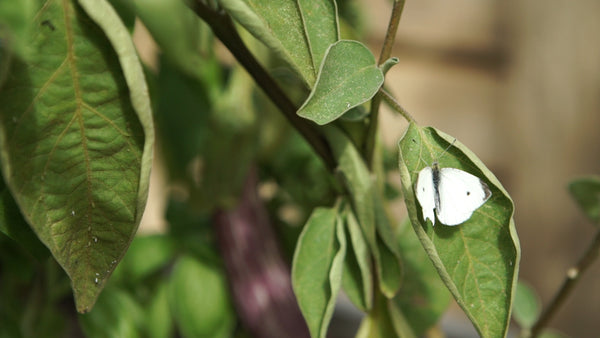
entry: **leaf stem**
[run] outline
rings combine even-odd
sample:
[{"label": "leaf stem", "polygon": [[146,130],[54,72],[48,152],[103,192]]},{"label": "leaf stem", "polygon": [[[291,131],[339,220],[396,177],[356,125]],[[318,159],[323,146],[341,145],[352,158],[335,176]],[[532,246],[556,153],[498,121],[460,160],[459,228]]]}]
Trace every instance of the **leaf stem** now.
[{"label": "leaf stem", "polygon": [[383,88],[379,90],[381,96],[386,103],[393,109],[400,114],[409,122],[416,122],[414,118],[401,106],[391,94],[384,89]]},{"label": "leaf stem", "polygon": [[[382,65],[384,63],[390,58],[391,52],[395,39],[397,30],[404,6],[406,0],[396,0],[394,3],[383,46],[379,58],[378,65]],[[366,162],[369,168],[372,167],[374,148],[375,150],[375,138],[377,137],[377,133],[379,116],[379,108],[381,100],[381,91],[371,100],[370,119],[367,132],[366,142],[364,148],[364,154]]]},{"label": "leaf stem", "polygon": [[327,167],[332,170],[335,166],[335,162],[330,149],[324,138],[312,123],[300,117],[296,114],[297,108],[274,80],[259,63],[248,49],[239,35],[231,19],[226,12],[212,9],[201,0],[197,0],[189,5],[194,12],[210,26],[213,32],[228,49],[252,77],[263,91],[269,98],[280,110],[295,129],[302,135],[315,151],[322,159]]},{"label": "leaf stem", "polygon": [[561,287],[548,306],[537,321],[530,330],[529,337],[535,337],[541,333],[541,330],[545,328],[548,323],[564,302],[582,276],[598,257],[600,253],[600,231],[598,231],[590,245],[577,263],[577,265],[567,270],[567,275]]}]

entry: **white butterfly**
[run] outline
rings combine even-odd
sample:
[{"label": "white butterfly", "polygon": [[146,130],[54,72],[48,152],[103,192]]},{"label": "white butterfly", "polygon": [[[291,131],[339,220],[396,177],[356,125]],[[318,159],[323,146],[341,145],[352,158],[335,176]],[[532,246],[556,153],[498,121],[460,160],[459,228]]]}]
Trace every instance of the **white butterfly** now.
[{"label": "white butterfly", "polygon": [[435,214],[441,223],[450,226],[461,224],[470,218],[475,210],[484,204],[491,196],[491,192],[485,182],[473,175],[459,169],[453,168],[440,168],[437,161],[430,166],[423,168],[419,173],[416,185],[416,196],[422,208],[423,216],[424,220],[430,219],[435,226]]}]

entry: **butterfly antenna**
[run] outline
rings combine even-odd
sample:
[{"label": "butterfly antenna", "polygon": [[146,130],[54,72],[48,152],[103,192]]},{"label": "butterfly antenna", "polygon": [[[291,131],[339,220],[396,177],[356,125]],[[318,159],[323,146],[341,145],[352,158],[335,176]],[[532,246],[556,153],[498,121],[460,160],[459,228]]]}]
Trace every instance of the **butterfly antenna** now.
[{"label": "butterfly antenna", "polygon": [[438,160],[448,151],[450,147],[452,147],[456,141],[456,138],[455,138],[443,152],[438,156]]}]

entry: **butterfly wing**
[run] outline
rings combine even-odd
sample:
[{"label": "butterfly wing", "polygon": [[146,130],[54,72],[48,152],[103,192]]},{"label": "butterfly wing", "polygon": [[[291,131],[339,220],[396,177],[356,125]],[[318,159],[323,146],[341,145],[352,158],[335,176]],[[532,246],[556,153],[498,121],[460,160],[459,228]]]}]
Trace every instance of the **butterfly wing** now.
[{"label": "butterfly wing", "polygon": [[426,167],[419,172],[419,173],[416,185],[416,197],[418,201],[421,206],[423,215],[423,221],[430,219],[433,225],[435,224],[435,216],[434,212],[435,204],[435,190],[433,182],[433,176],[431,167]]},{"label": "butterfly wing", "polygon": [[438,186],[439,204],[436,209],[436,213],[440,222],[446,225],[451,226],[461,224],[470,218],[475,210],[476,210],[488,200],[491,195],[491,192],[486,184],[480,178],[459,169],[453,168],[442,168],[440,171],[440,177]]}]

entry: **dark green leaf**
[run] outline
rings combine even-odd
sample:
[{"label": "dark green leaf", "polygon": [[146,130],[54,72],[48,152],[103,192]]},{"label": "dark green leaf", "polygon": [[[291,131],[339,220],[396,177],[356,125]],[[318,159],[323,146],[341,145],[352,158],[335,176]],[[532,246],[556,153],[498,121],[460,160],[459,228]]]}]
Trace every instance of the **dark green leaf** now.
[{"label": "dark green leaf", "polygon": [[450,301],[450,294],[444,286],[435,269],[422,247],[407,219],[401,226],[398,241],[403,260],[403,273],[402,286],[394,300],[405,315],[413,330],[417,336],[422,336],[426,330],[435,324],[446,310]]},{"label": "dark green leaf", "polygon": [[155,114],[158,138],[163,150],[170,178],[174,180],[184,180],[190,171],[190,162],[200,154],[203,145],[207,143],[210,136],[207,130],[209,123],[209,115],[211,107],[209,99],[208,89],[196,78],[183,73],[165,58],[161,56],[160,63],[160,71],[158,75],[157,86],[158,105]]},{"label": "dark green leaf", "polygon": [[585,177],[574,180],[569,184],[569,190],[575,200],[588,218],[596,225],[600,225],[600,177],[596,176],[591,176],[589,177]]},{"label": "dark green leaf", "polygon": [[46,247],[40,241],[20,212],[19,208],[8,190],[4,189],[0,194],[0,230],[5,234],[17,242],[36,257],[40,259],[48,257],[50,253]]},{"label": "dark green leaf", "polygon": [[329,123],[340,117],[346,112],[371,99],[379,89],[384,80],[383,74],[376,64],[375,58],[368,48],[358,41],[342,40],[330,46],[320,69],[317,81],[309,96],[296,114],[313,121],[321,125]]},{"label": "dark green leaf", "polygon": [[[457,301],[471,320],[481,336],[488,337],[504,336],[508,327],[511,306],[517,279],[520,249],[513,220],[513,204],[508,194],[496,178],[474,154],[453,138],[430,127],[423,128],[411,123],[406,133],[400,141],[400,159],[399,164],[405,199],[412,225],[418,237],[442,279]],[[492,191],[492,196],[486,203],[474,212],[471,218],[462,224],[454,227],[445,226],[440,224],[433,228],[430,221],[426,223],[422,220],[420,207],[416,201],[413,188],[420,170],[435,161],[439,161],[440,167],[453,167],[469,172],[483,179]]]},{"label": "dark green leaf", "polygon": [[531,328],[538,318],[541,311],[541,306],[540,301],[535,291],[527,284],[521,281],[518,281],[513,306],[513,315],[515,320],[523,329],[527,329]]},{"label": "dark green leaf", "polygon": [[217,267],[206,263],[190,256],[182,256],[174,266],[168,289],[168,293],[170,308],[179,330],[183,337],[231,337],[234,326],[234,314],[229,297],[229,292],[223,271]]},{"label": "dark green leaf", "polygon": [[332,315],[337,295],[341,285],[344,258],[346,250],[346,242],[342,222],[338,215],[337,209],[316,208],[308,220],[298,240],[292,267],[292,285],[302,313],[307,323],[312,337],[325,337],[328,325]]},{"label": "dark green leaf", "polygon": [[136,18],[136,15],[130,7],[128,6],[129,0],[108,0],[108,1],[118,14],[124,24],[130,32],[133,32]]},{"label": "dark green leaf", "polygon": [[[72,279],[78,311],[89,311],[117,263],[124,254],[138,226],[146,201],[152,152],[153,132],[148,96],[142,71],[129,34],[112,9],[105,1],[93,1],[94,15],[103,17],[99,23],[104,32],[76,4],[37,1],[37,14],[33,23],[30,50],[26,58],[14,61],[11,73],[0,94],[0,140],[3,174],[12,193],[23,214],[38,236]],[[45,26],[43,22],[51,22],[53,30]]]}]

